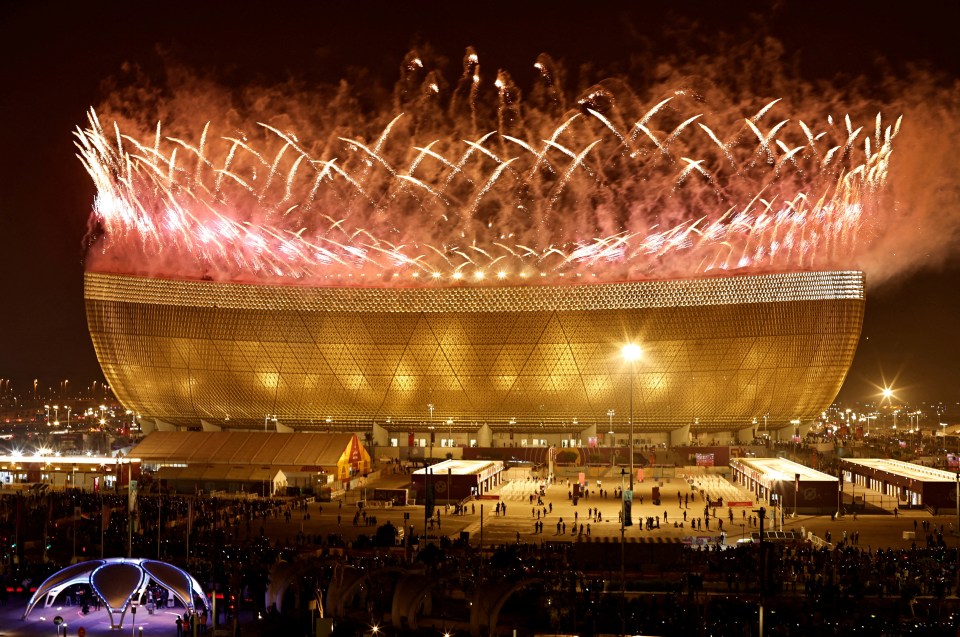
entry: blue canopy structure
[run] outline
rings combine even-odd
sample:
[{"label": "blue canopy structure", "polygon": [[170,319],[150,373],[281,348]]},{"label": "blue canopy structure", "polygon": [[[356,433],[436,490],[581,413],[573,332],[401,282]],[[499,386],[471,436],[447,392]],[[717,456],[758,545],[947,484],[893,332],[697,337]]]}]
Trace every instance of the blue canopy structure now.
[{"label": "blue canopy structure", "polygon": [[41,584],[31,598],[23,615],[24,620],[37,604],[46,597],[44,607],[51,607],[60,593],[72,585],[82,584],[89,585],[93,591],[104,603],[108,611],[112,628],[121,628],[126,612],[134,600],[142,597],[151,581],[164,587],[182,603],[187,610],[196,612],[196,598],[200,599],[204,608],[209,610],[209,603],[200,585],[195,578],[181,568],[165,562],[141,558],[108,558],[90,560],[69,566],[52,575]]}]

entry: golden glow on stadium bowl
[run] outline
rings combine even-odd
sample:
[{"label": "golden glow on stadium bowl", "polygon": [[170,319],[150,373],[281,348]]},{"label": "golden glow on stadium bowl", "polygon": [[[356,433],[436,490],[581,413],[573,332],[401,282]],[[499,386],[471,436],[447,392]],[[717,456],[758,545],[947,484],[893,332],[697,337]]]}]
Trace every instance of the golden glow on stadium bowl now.
[{"label": "golden glow on stadium bowl", "polygon": [[[535,428],[554,431],[569,430],[571,423],[608,425],[608,412],[627,413],[631,377],[636,430],[661,431],[689,424],[702,431],[748,427],[751,420],[768,414],[772,423],[815,417],[833,400],[846,375],[858,341],[864,310],[864,277],[859,271],[832,271],[566,286],[423,288],[354,288],[277,286],[191,281],[89,273],[84,278],[88,324],[104,374],[123,404],[149,418],[191,427],[207,421],[223,427],[262,427],[265,414],[276,414],[277,421],[300,430],[355,430],[375,422],[391,430],[411,431],[428,419],[427,405],[435,406],[437,419],[452,420],[456,430],[474,430],[486,423],[495,430]],[[626,364],[621,351],[624,342],[642,343],[642,358]]]}]

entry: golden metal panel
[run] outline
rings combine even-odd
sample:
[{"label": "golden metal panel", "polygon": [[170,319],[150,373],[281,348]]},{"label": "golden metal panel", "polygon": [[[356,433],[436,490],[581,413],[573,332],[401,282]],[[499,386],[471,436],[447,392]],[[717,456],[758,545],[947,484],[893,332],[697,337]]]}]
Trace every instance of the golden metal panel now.
[{"label": "golden metal panel", "polygon": [[430,419],[428,405],[434,405],[434,423],[442,430],[450,417],[456,429],[473,429],[486,422],[496,430],[544,427],[571,430],[562,423],[608,423],[607,410],[616,410],[615,429],[623,430],[629,409],[631,371],[620,358],[620,346],[629,339],[641,344],[644,354],[632,375],[636,430],[664,430],[691,423],[695,431],[739,428],[768,414],[770,424],[814,417],[833,400],[848,370],[859,336],[864,310],[863,275],[858,272],[807,272],[799,273],[596,285],[486,288],[316,288],[167,280],[89,273],[85,277],[88,324],[104,373],[124,407],[170,422],[195,425],[202,419],[226,426],[256,426],[268,414],[297,429],[352,430],[375,421],[395,430],[413,430]]}]

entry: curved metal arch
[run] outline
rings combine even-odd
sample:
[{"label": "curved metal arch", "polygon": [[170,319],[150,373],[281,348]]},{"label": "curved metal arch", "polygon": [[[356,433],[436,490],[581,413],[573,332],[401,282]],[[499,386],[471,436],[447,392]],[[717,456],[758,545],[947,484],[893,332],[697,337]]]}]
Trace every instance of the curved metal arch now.
[{"label": "curved metal arch", "polygon": [[[42,598],[47,597],[46,606],[50,606],[61,591],[74,584],[85,584],[90,586],[95,594],[103,601],[108,609],[112,628],[122,627],[126,612],[134,598],[142,595],[149,582],[153,581],[169,590],[190,611],[196,611],[195,597],[199,595],[205,609],[210,610],[210,604],[199,582],[187,572],[169,563],[141,558],[108,558],[91,560],[66,567],[47,578],[38,588],[28,603],[22,619],[26,618]],[[118,612],[120,617],[118,624],[113,623]]]},{"label": "curved metal arch", "polygon": [[[418,626],[417,616],[422,603],[430,592],[439,583],[422,573],[409,573],[399,580],[395,589],[391,609],[391,621],[394,628],[416,630]],[[407,625],[403,626],[404,620]]]},{"label": "curved metal arch", "polygon": [[40,585],[28,603],[22,619],[26,618],[42,597],[47,596],[45,607],[51,606],[56,598],[62,590],[75,584],[89,583],[90,573],[106,561],[97,559],[78,563],[64,568],[50,576]]},{"label": "curved metal arch", "polygon": [[[132,600],[141,595],[150,578],[138,563],[124,562],[118,563],[107,563],[98,567],[90,574],[89,581],[95,592],[104,602],[107,608],[112,628],[122,627],[124,618]],[[119,625],[114,623],[114,617],[116,612],[120,613]]]},{"label": "curved metal arch", "polygon": [[480,635],[482,626],[481,620],[485,614],[487,622],[485,627],[488,634],[495,634],[495,628],[498,622],[499,614],[507,600],[517,591],[533,584],[543,582],[543,578],[528,578],[518,582],[495,597],[489,593],[498,593],[496,590],[477,589],[477,601],[472,608],[470,623],[472,636],[476,637]]},{"label": "curved metal arch", "polygon": [[271,604],[275,605],[278,611],[282,611],[282,603],[284,595],[298,572],[294,565],[288,562],[278,562],[271,569],[269,573],[269,582],[265,594],[265,607],[270,608]]},{"label": "curved metal arch", "polygon": [[[190,611],[196,611],[196,606],[194,602],[195,596],[201,597],[204,607],[209,612],[210,604],[198,581],[183,569],[169,563],[153,560],[145,560],[140,564],[150,578],[165,587]],[[181,582],[176,581],[182,578]]]},{"label": "curved metal arch", "polygon": [[[341,586],[336,590],[337,600],[330,600],[329,592],[334,590],[332,586],[328,592],[328,606],[337,610],[340,615],[345,614],[345,608],[347,601],[351,599],[356,593],[359,588],[372,581],[389,574],[394,574],[402,577],[410,573],[408,570],[393,566],[381,568],[371,572],[356,572],[360,574],[352,578],[350,582],[344,587],[341,581]],[[335,606],[330,606],[330,604],[335,601]]]}]

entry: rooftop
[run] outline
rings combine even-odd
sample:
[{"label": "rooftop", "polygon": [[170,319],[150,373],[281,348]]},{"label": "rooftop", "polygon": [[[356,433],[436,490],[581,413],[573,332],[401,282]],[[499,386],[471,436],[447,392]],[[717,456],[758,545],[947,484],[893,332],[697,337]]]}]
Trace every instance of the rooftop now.
[{"label": "rooftop", "polygon": [[845,463],[857,465],[924,482],[946,482],[953,483],[957,481],[957,474],[952,472],[907,462],[889,459],[842,459]]},{"label": "rooftop", "polygon": [[[502,469],[502,461],[486,460],[463,460],[451,459],[435,464],[430,467],[433,475],[448,474],[448,470],[451,475],[468,475],[481,473],[485,470],[497,468],[498,464]],[[425,468],[414,471],[414,475],[423,475],[427,472]]]},{"label": "rooftop", "polygon": [[798,473],[801,481],[834,482],[839,481],[836,477],[783,458],[738,458],[731,460],[731,465],[738,463],[743,466],[751,468],[761,473],[763,479],[772,481],[783,480],[794,480]]}]

